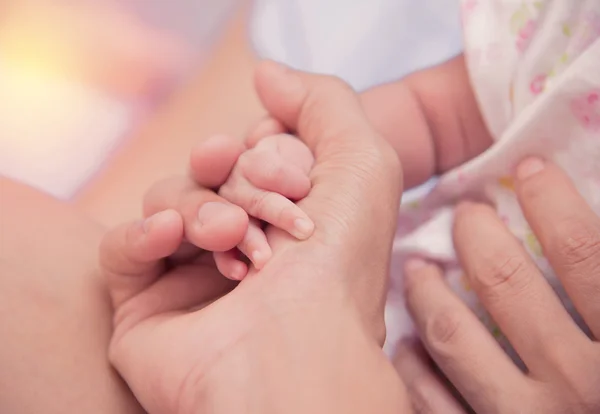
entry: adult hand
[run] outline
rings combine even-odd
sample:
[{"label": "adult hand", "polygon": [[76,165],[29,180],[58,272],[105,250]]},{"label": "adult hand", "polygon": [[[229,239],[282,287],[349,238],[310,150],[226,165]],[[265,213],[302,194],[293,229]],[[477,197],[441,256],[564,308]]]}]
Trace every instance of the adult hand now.
[{"label": "adult hand", "polygon": [[[524,374],[508,357],[471,311],[452,293],[435,266],[414,262],[407,269],[407,300],[421,337],[431,356],[477,413],[596,413],[600,411],[600,344],[593,339],[600,337],[600,218],[586,203],[566,176],[554,165],[530,158],[517,169],[516,189],[521,206],[549,261],[578,312],[591,331],[592,338],[588,337],[567,313],[556,295],[519,242],[512,236],[491,208],[482,205],[468,204],[459,207],[456,218],[454,233],[456,247],[470,284],[527,367]],[[448,393],[438,393],[440,404],[426,412],[444,412],[445,406],[452,403]],[[439,388],[440,383],[434,383],[429,372],[424,375],[428,380],[420,383],[431,392]]]},{"label": "adult hand", "polygon": [[[405,412],[402,385],[380,349],[384,336],[383,307],[385,302],[387,270],[402,182],[396,155],[370,127],[353,92],[346,85],[332,78],[298,73],[267,62],[257,72],[257,89],[267,110],[286,127],[296,132],[312,149],[317,161],[311,174],[312,192],[300,204],[317,226],[312,238],[302,243],[273,228],[266,231],[274,256],[261,271],[252,273],[234,289],[197,251],[182,260],[181,243],[184,239],[204,249],[227,250],[241,240],[232,228],[225,238],[215,222],[224,213],[232,220],[248,220],[230,205],[206,204],[206,200],[222,202],[215,194],[180,181],[169,197],[147,198],[148,211],[161,210],[142,226],[136,222],[111,231],[102,245],[102,256],[116,310],[115,332],[110,351],[111,360],[147,410],[154,413],[225,412],[316,412]],[[225,181],[221,175],[208,182],[197,168],[194,177],[208,187],[217,187]],[[222,163],[219,167],[225,177],[233,164]],[[168,264],[162,259],[175,253],[177,257]],[[234,159],[239,154],[235,148],[228,146]]]}]

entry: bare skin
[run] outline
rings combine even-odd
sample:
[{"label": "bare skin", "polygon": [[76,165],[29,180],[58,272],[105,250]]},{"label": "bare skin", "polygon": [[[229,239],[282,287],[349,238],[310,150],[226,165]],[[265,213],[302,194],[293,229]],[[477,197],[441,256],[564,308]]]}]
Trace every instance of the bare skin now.
[{"label": "bare skin", "polygon": [[[24,185],[0,177],[0,336],[2,340],[0,355],[0,411],[25,414],[42,412],[54,414],[67,412],[129,414],[143,412],[125,385],[110,366],[106,354],[111,328],[112,313],[106,290],[97,270],[97,247],[105,230],[97,221],[108,223],[117,218],[137,216],[144,190],[159,177],[186,169],[190,145],[200,137],[228,126],[232,132],[242,131],[263,112],[252,94],[251,74],[253,65],[243,33],[243,19],[238,18],[228,30],[209,65],[192,80],[190,85],[182,88],[138,137],[134,137],[104,176],[72,206],[59,202]],[[175,152],[166,159],[151,156],[137,165],[139,171],[132,175],[128,157],[137,152],[142,145],[150,148],[149,154],[158,154],[168,146]],[[217,97],[229,95],[229,87],[237,90],[241,97],[236,105]],[[120,196],[124,197],[122,204],[110,202]],[[172,140],[164,140],[164,136],[179,137]],[[239,120],[239,124],[227,123],[232,120]]]},{"label": "bare skin", "polygon": [[[147,188],[159,179],[186,170],[190,149],[200,139],[218,132],[226,132],[241,137],[264,112],[255,95],[252,82],[252,75],[256,61],[247,40],[245,28],[245,15],[242,10],[231,25],[206,66],[174,95],[148,124],[125,145],[99,178],[80,194],[75,204],[84,214],[21,185],[2,181],[0,277],[3,288],[0,292],[3,338],[9,338],[2,349],[3,370],[1,374],[0,412],[63,412],[65,405],[78,412],[135,412],[136,406],[126,388],[109,367],[105,351],[108,339],[111,314],[106,300],[104,287],[95,270],[97,243],[104,229],[92,220],[108,225],[140,216],[140,202]],[[408,113],[418,111],[418,103],[411,99],[411,90],[427,83],[411,76],[409,91],[406,84],[398,84],[396,94],[377,89],[362,96],[364,103],[374,100]],[[376,117],[380,113],[374,104],[367,113],[383,135],[390,139],[386,129]],[[421,147],[425,156],[431,152],[431,136],[422,125],[413,127],[425,131]],[[58,297],[62,306],[52,309],[49,304],[42,307],[40,297]],[[415,175],[414,184],[427,178],[435,169],[429,154],[428,171]],[[41,344],[53,344],[51,358],[47,358],[47,345],[40,351]],[[404,154],[392,143],[402,158],[413,158],[413,152]],[[27,390],[35,390],[39,398],[31,398]],[[74,368],[70,368],[75,355],[78,359]],[[454,119],[441,119],[443,126]],[[451,64],[451,68],[460,67],[459,62]],[[397,131],[391,124],[389,130]]]},{"label": "bare skin", "polygon": [[[93,413],[133,413],[141,411],[124,385],[109,367],[106,356],[111,316],[105,288],[96,271],[96,252],[99,239],[104,229],[73,209],[21,185],[0,179],[0,332],[3,342],[0,358],[3,368],[0,374],[0,412],[36,413],[40,412],[59,413],[66,411]],[[251,80],[254,58],[246,40],[243,17],[239,17],[230,28],[210,64],[176,94],[142,132],[133,138],[94,185],[80,195],[77,206],[102,223],[111,223],[138,216],[139,203],[146,188],[159,178],[181,171],[186,166],[190,147],[199,139],[224,130],[240,137],[263,111],[254,96]],[[396,85],[398,89],[376,89],[362,97],[364,102],[386,95],[387,106],[403,113],[420,113],[421,121],[410,125],[398,117],[399,125],[379,125],[377,116],[386,117],[379,111],[367,112],[380,131],[395,147],[401,159],[425,160],[426,169],[416,169],[407,186],[423,181],[434,171],[441,172],[481,152],[490,142],[480,119],[470,125],[461,125],[459,117],[448,116],[443,107],[456,102],[416,101],[413,95],[420,90],[426,92],[429,84],[421,74]],[[425,139],[410,147],[398,146],[389,136],[403,128],[414,128],[414,134],[404,131],[399,135],[422,135]],[[453,143],[459,151],[450,154],[442,144],[453,144],[452,139],[440,139],[440,131],[452,131],[455,138],[461,138],[458,132],[466,132],[466,140]],[[474,108],[475,101],[468,95],[461,110],[467,113]],[[449,95],[460,100],[463,89],[457,83]],[[448,67],[452,70],[461,71],[461,60],[455,60]],[[425,148],[422,152],[403,155],[402,151],[414,151],[418,147]],[[468,137],[484,137],[474,141]],[[229,99],[235,92],[236,100]]]},{"label": "bare skin", "polygon": [[119,378],[111,369],[105,356],[111,331],[111,309],[104,283],[96,270],[97,248],[103,229],[72,208],[25,186],[0,178],[0,335],[2,342],[0,357],[0,412],[25,414],[42,412],[57,414],[66,412],[105,413],[137,413],[142,411]]}]

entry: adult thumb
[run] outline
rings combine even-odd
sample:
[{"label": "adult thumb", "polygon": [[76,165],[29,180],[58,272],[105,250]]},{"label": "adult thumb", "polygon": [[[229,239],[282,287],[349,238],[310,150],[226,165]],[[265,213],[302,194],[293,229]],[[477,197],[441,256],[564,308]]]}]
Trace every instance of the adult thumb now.
[{"label": "adult thumb", "polygon": [[[303,202],[303,206],[318,226],[321,219],[336,217],[335,221],[345,227],[367,220],[373,225],[379,224],[393,228],[397,214],[402,185],[401,167],[395,151],[372,127],[363,110],[357,95],[350,86],[336,77],[301,72],[267,60],[258,67],[255,77],[255,84],[258,95],[270,115],[282,123],[308,145],[317,160],[311,175],[313,188],[309,197]],[[331,233],[333,223],[327,222],[324,229]]]}]

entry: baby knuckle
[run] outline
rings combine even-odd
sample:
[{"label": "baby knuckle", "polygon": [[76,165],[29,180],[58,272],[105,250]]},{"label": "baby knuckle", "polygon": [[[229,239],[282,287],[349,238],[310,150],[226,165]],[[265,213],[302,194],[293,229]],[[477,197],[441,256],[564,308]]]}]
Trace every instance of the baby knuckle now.
[{"label": "baby knuckle", "polygon": [[271,158],[273,162],[262,164],[260,168],[264,180],[270,183],[279,179],[285,179],[286,171],[285,165],[281,162],[274,162],[280,158],[274,154]]},{"label": "baby knuckle", "polygon": [[269,198],[269,193],[262,191],[255,191],[249,199],[247,209],[250,214],[256,217],[262,217],[267,209],[267,205]]}]

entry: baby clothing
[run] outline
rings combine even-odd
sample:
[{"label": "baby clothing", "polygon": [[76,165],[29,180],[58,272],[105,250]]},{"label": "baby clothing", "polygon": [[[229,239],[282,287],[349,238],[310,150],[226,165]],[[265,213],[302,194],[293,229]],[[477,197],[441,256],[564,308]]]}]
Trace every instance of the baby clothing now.
[{"label": "baby clothing", "polygon": [[440,63],[459,53],[461,49],[461,33],[458,1],[438,0],[279,0],[254,0],[250,23],[250,36],[257,55],[285,63],[297,69],[339,76],[360,91],[379,84],[397,80],[414,71]]},{"label": "baby clothing", "polygon": [[462,0],[462,13],[466,60],[473,88],[486,124],[495,142],[487,151],[469,162],[443,175],[429,194],[403,207],[393,255],[392,284],[386,317],[395,322],[388,325],[390,337],[387,346],[390,351],[398,339],[412,330],[402,297],[401,264],[408,255],[418,255],[444,265],[447,280],[451,287],[473,310],[506,350],[516,358],[508,342],[472,292],[458,264],[451,237],[453,206],[459,200],[473,196],[484,197],[492,203],[507,226],[523,244],[574,318],[584,327],[543,254],[541,246],[524,218],[514,193],[511,175],[517,163],[528,155],[538,155],[557,164],[568,174],[589,204],[600,216],[600,0]]}]

